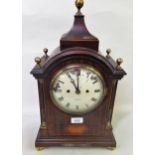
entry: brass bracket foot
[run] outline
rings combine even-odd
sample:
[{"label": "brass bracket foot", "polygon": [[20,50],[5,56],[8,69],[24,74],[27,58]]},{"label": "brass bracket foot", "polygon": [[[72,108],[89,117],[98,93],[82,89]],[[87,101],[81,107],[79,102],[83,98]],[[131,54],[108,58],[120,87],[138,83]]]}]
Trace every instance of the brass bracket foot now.
[{"label": "brass bracket foot", "polygon": [[107,147],[107,149],[112,151],[116,150],[116,147]]},{"label": "brass bracket foot", "polygon": [[36,147],[36,148],[37,151],[41,151],[45,149],[44,147]]}]

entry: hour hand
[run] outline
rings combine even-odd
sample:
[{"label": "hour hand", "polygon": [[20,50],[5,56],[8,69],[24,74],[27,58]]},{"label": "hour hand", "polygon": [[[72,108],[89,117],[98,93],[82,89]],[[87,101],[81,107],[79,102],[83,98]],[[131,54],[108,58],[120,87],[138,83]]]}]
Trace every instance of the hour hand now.
[{"label": "hour hand", "polygon": [[80,72],[78,69],[77,76],[77,86],[76,93],[79,94],[80,94],[79,84],[79,80]]}]

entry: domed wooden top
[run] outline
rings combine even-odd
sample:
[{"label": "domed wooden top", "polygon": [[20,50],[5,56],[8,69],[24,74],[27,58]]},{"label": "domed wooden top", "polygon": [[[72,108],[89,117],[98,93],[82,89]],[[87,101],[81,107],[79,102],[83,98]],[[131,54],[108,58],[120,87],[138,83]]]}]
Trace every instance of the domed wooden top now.
[{"label": "domed wooden top", "polygon": [[84,4],[84,1],[82,0],[76,0],[75,2],[77,9],[78,7],[78,12],[75,14],[74,21],[73,25],[70,31],[62,36],[60,42],[60,46],[61,50],[63,50],[67,48],[76,47],[83,47],[90,48],[94,50],[98,51],[99,41],[98,39],[89,32],[85,24],[84,17],[80,10]]}]

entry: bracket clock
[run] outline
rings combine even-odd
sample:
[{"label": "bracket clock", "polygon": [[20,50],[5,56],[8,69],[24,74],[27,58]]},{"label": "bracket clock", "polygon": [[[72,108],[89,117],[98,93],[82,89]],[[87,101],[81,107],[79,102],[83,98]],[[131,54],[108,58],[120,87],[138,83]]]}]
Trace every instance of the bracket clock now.
[{"label": "bracket clock", "polygon": [[35,145],[38,150],[51,146],[98,146],[110,148],[116,148],[116,142],[113,135],[111,122],[117,85],[118,82],[126,73],[120,66],[123,61],[120,57],[115,62],[110,55],[111,51],[109,48],[106,52],[106,56],[101,55],[99,51],[99,40],[91,34],[89,32],[86,27],[84,20],[84,16],[80,11],[84,3],[83,0],[76,0],[75,4],[78,10],[75,16],[73,25],[70,31],[62,36],[60,40],[60,46],[53,51],[51,55],[48,55],[48,49],[44,48],[44,54],[41,58],[36,56],[35,60],[36,64],[30,73],[37,79],[38,85],[40,105],[41,124],[39,130],[36,140]]}]

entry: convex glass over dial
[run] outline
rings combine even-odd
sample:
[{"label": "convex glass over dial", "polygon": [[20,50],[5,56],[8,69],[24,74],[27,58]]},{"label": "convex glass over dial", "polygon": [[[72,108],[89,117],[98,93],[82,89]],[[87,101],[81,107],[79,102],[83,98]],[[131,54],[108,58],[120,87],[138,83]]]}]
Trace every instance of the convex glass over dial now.
[{"label": "convex glass over dial", "polygon": [[81,66],[77,65],[71,65],[73,66],[68,66],[59,71],[52,79],[50,85],[50,95],[53,102],[58,108],[65,112],[73,114],[83,114],[88,112],[96,108],[101,102],[104,98],[106,94],[107,90],[105,84],[105,82],[103,78],[97,70],[89,66],[85,66],[85,65]]}]

